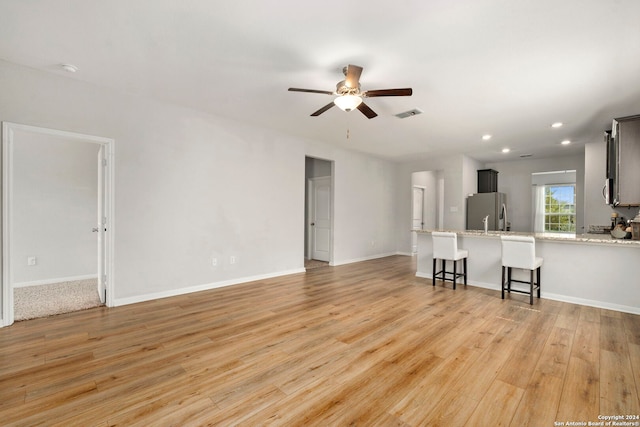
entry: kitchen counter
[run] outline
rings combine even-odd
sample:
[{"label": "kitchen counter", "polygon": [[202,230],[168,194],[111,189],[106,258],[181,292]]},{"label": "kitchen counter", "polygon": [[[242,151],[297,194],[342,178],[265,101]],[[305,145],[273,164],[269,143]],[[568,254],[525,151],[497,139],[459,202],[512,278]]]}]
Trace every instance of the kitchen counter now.
[{"label": "kitchen counter", "polygon": [[619,245],[626,245],[640,248],[640,240],[622,239],[613,238],[609,233],[605,234],[586,234],[548,233],[531,233],[521,232],[499,231],[490,231],[486,233],[478,230],[412,230],[418,233],[431,233],[434,231],[448,231],[457,233],[460,236],[472,236],[488,238],[498,238],[502,235],[513,235],[532,236],[537,240],[544,240],[568,243],[583,243],[596,244]]},{"label": "kitchen counter", "polygon": [[[456,232],[458,236],[458,247],[469,251],[468,266],[468,285],[496,290],[496,296],[500,299],[501,263],[501,235],[525,235],[534,236],[536,240],[536,255],[544,258],[541,273],[541,298],[556,300],[632,313],[640,315],[640,283],[637,278],[638,264],[640,260],[640,240],[616,239],[607,234],[585,234],[573,235],[549,233],[528,233],[493,231],[488,232],[468,230],[441,230]],[[416,277],[432,278],[432,244],[431,233],[437,230],[417,230],[418,248]],[[514,279],[528,279],[528,273],[523,271],[514,271]],[[523,301],[529,297],[511,293],[511,298]],[[464,291],[464,287],[459,287],[456,291]]]}]

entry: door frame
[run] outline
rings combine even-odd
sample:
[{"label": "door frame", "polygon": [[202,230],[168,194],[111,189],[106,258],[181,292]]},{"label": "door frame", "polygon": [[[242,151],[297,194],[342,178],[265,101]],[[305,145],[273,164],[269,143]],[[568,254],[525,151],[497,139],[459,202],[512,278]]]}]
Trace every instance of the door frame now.
[{"label": "door frame", "polygon": [[13,147],[15,143],[15,131],[20,131],[67,138],[87,143],[100,144],[104,150],[105,163],[103,187],[104,195],[103,214],[108,232],[104,232],[104,250],[101,255],[104,263],[106,298],[106,305],[110,307],[114,305],[114,276],[113,272],[115,223],[114,218],[114,149],[115,143],[114,139],[65,131],[7,122],[2,122],[2,280],[1,284],[2,292],[2,315],[0,323],[0,327],[8,326],[14,323],[14,304],[13,287],[10,280],[11,276],[10,265],[11,222],[13,199]]}]

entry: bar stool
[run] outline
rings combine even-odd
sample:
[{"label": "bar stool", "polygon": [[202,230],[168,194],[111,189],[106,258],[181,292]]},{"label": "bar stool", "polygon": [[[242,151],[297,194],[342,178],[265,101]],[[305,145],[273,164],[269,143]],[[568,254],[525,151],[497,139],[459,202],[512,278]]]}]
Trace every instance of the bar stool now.
[{"label": "bar stool", "polygon": [[[505,296],[505,289],[508,292],[517,292],[529,295],[531,306],[533,303],[533,295],[534,289],[537,289],[537,297],[540,298],[540,274],[543,258],[535,257],[535,239],[531,236],[501,236],[502,258],[502,282],[501,286],[502,300]],[[512,279],[512,268],[522,269],[530,271],[530,281],[524,281]],[[513,289],[511,287],[512,282],[529,284],[529,291]],[[534,271],[536,271],[536,279],[534,282]]]},{"label": "bar stool", "polygon": [[[456,288],[456,282],[457,278],[462,276],[464,279],[464,284],[467,285],[467,264],[468,250],[457,249],[457,234],[453,232],[436,232],[432,232],[433,248],[433,265],[432,269],[433,275],[433,287],[437,278],[443,281],[452,281],[454,291]],[[457,273],[457,261],[463,259],[464,273]],[[453,271],[446,271],[446,261],[453,261]],[[436,260],[441,259],[441,271],[436,272]],[[451,275],[451,278],[447,278],[447,275]]]}]

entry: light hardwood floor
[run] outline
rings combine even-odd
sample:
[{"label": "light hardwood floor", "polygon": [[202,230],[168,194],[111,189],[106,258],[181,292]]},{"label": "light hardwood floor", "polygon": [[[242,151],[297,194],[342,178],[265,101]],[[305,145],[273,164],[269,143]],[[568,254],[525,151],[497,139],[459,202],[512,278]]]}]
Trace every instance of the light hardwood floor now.
[{"label": "light hardwood floor", "polygon": [[502,301],[498,292],[462,285],[456,290],[415,277],[415,263],[411,257],[397,256],[358,263],[111,309],[103,307],[42,319],[21,322],[0,330],[0,425],[80,425],[84,426],[141,425],[260,425],[499,426],[554,426],[554,422],[598,421],[598,415],[640,415],[640,316],[540,299],[531,307],[523,294]]}]

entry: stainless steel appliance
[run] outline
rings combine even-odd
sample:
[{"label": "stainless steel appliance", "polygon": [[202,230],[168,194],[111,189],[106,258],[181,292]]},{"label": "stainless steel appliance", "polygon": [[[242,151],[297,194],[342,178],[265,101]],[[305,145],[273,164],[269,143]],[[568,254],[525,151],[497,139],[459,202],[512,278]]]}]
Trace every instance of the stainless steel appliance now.
[{"label": "stainless steel appliance", "polygon": [[471,195],[467,199],[467,222],[466,226],[467,230],[484,230],[483,219],[488,215],[488,230],[501,230],[506,231],[508,227],[507,210],[506,206],[507,198],[505,193],[495,192],[490,193],[479,193]]}]

